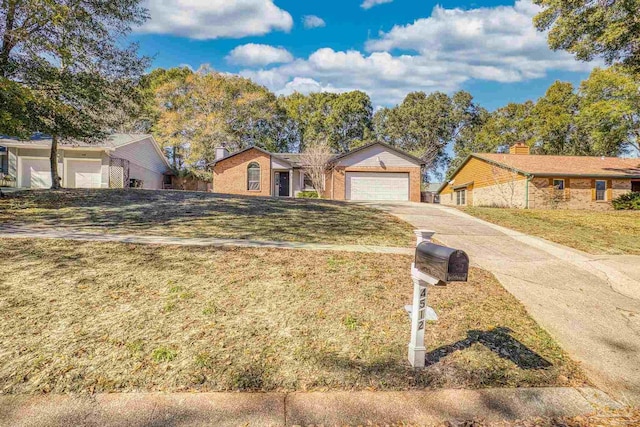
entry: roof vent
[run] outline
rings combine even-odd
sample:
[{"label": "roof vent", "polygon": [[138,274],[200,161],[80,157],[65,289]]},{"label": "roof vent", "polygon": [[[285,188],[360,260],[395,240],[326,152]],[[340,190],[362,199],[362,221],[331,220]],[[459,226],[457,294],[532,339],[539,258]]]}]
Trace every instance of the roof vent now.
[{"label": "roof vent", "polygon": [[526,143],[522,142],[518,142],[510,147],[510,151],[509,152],[510,154],[525,155],[529,155],[530,153],[530,149],[528,145]]}]

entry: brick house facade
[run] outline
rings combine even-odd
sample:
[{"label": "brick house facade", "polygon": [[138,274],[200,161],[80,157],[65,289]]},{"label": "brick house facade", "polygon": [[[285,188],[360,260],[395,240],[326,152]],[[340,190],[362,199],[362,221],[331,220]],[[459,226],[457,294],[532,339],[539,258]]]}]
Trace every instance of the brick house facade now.
[{"label": "brick house facade", "polygon": [[[420,201],[420,187],[423,161],[384,143],[374,142],[333,157],[329,163],[325,177],[325,186],[322,194],[323,198],[337,200],[377,200]],[[218,149],[213,169],[213,191],[217,193],[263,196],[286,197],[295,197],[302,191],[312,190],[309,180],[306,178],[300,154],[292,153],[272,153],[256,147],[252,147],[229,155],[223,147]],[[249,168],[253,163],[255,172],[255,165],[259,166],[260,186],[259,190],[250,188],[249,177]]]},{"label": "brick house facade", "polygon": [[230,194],[237,194],[261,196],[271,196],[271,173],[260,173],[260,187],[256,190],[249,189],[247,185],[248,179],[248,168],[251,163],[257,163],[260,167],[261,171],[270,171],[271,167],[271,158],[270,154],[256,148],[252,148],[229,158],[225,161],[216,163],[214,167],[214,192]]},{"label": "brick house facade", "polygon": [[553,208],[607,210],[612,209],[611,201],[620,195],[633,191],[640,191],[640,159],[575,156],[555,156],[531,155],[527,146],[523,144],[518,144],[512,147],[509,154],[487,153],[470,155],[453,173],[449,182],[444,183],[439,190],[441,204],[449,205],[486,206],[549,209]]}]

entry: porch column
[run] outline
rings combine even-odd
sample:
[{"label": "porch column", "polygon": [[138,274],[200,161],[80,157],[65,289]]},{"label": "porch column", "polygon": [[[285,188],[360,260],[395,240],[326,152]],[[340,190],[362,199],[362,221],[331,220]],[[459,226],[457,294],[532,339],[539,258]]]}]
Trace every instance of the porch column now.
[{"label": "porch column", "polygon": [[289,172],[289,197],[294,197],[293,190],[293,169],[290,169]]}]

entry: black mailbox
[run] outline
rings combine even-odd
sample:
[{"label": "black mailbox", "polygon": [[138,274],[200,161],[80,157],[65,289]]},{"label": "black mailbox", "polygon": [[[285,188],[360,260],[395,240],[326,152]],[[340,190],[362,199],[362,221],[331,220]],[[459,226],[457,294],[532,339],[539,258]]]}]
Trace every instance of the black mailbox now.
[{"label": "black mailbox", "polygon": [[415,258],[415,267],[418,271],[444,282],[460,281],[465,283],[468,279],[469,259],[466,252],[428,242],[422,242],[416,247]]}]

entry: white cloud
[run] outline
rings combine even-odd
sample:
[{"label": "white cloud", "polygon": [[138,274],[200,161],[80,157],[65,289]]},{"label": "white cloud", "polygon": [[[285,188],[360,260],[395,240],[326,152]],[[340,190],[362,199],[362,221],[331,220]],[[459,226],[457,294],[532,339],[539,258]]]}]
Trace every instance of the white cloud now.
[{"label": "white cloud", "polygon": [[549,69],[576,71],[586,70],[592,66],[575,60],[571,55],[565,52],[552,52],[547,45],[546,34],[539,32],[533,27],[532,18],[540,10],[528,0],[517,0],[513,6],[501,6],[468,10],[458,9],[445,9],[437,5],[429,18],[419,19],[412,24],[393,27],[388,33],[381,33],[379,39],[369,41],[366,46],[368,51],[391,51],[398,49],[413,51],[428,59],[468,65],[473,71],[470,77],[504,82],[543,77]]},{"label": "white cloud", "polygon": [[272,0],[145,0],[145,5],[149,10],[151,19],[138,30],[145,33],[168,34],[196,39],[237,38],[253,35],[263,35],[275,30],[289,31],[293,25],[293,20],[289,13],[275,5]]},{"label": "white cloud", "polygon": [[306,59],[299,59],[291,63],[265,70],[242,70],[242,75],[268,87],[280,94],[286,94],[295,91],[306,93],[318,91],[340,92],[358,89],[368,92],[376,103],[387,104],[400,101],[409,91],[422,90],[429,92],[436,90],[454,91],[466,78],[463,72],[456,74],[452,73],[451,67],[429,61],[422,57],[409,55],[395,56],[385,52],[377,52],[367,55],[357,51],[335,51],[329,48],[324,48],[316,51]]},{"label": "white cloud", "polygon": [[285,49],[283,48],[262,44],[255,44],[251,43],[249,44],[242,45],[233,49],[226,58],[230,63],[248,66],[261,66],[278,63],[287,63],[293,61],[293,55]]},{"label": "white cloud", "polygon": [[303,17],[303,24],[306,29],[309,29],[325,27],[326,25],[325,21],[321,18],[317,16],[313,15],[307,15]]},{"label": "white cloud", "polygon": [[390,3],[394,0],[364,0],[361,6],[364,10],[369,9],[377,5],[388,3]]},{"label": "white cloud", "polygon": [[299,59],[283,65],[260,70],[244,70],[240,73],[251,78],[279,93],[325,90],[334,92],[358,89],[368,92],[376,104],[388,105],[401,101],[408,92],[421,90],[427,92],[437,91],[453,92],[470,80],[510,83],[543,77],[550,71],[557,70],[586,72],[598,64],[578,62],[565,52],[553,52],[547,47],[545,34],[538,33],[533,26],[532,18],[539,9],[528,0],[518,0],[515,5],[466,10],[435,7],[430,17],[417,20],[411,24],[395,27],[366,44],[367,53],[356,51],[336,51],[330,48],[319,49],[305,59]]}]

